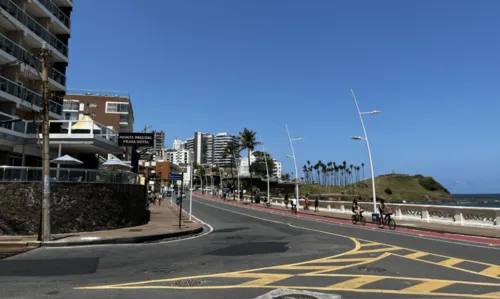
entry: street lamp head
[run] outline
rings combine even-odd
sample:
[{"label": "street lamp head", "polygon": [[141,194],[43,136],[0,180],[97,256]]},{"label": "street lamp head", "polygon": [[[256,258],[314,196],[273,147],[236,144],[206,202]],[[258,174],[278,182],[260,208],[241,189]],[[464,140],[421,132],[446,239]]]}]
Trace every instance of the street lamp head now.
[{"label": "street lamp head", "polygon": [[305,139],[303,138],[294,138],[291,140],[296,141],[300,141]]},{"label": "street lamp head", "polygon": [[293,158],[293,156],[291,155],[286,155],[287,158]]},{"label": "street lamp head", "polygon": [[353,140],[362,140],[364,139],[360,136],[354,136],[350,138]]},{"label": "street lamp head", "polygon": [[376,114],[380,114],[382,112],[378,110],[374,110],[368,113],[372,115]]}]

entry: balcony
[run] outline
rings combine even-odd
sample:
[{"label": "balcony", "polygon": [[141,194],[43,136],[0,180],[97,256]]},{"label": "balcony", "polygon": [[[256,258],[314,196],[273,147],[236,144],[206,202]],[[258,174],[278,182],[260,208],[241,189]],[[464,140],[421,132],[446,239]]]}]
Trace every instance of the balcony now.
[{"label": "balcony", "polygon": [[35,0],[37,1],[41,4],[48,10],[63,24],[69,29],[70,29],[70,18],[60,10],[58,6],[51,0]]},{"label": "balcony", "polygon": [[[41,76],[42,66],[41,61],[33,55],[3,35],[0,34],[0,50],[2,50],[11,56],[31,67]],[[65,88],[66,82],[66,76],[60,72],[52,68],[49,72],[49,78],[53,80],[61,85]]]},{"label": "balcony", "polygon": [[63,104],[63,110],[66,111],[79,111],[79,103],[75,102],[72,102],[65,100]]},{"label": "balcony", "polygon": [[36,35],[46,42],[62,55],[66,61],[68,58],[68,47],[44,28],[30,16],[26,13],[19,7],[10,0],[0,0],[0,7],[4,9],[10,15]]},{"label": "balcony", "polygon": [[[7,114],[0,111],[0,130],[6,130],[11,132],[8,132],[19,137],[26,137],[23,135],[30,134],[37,134],[37,128],[35,123],[20,119]],[[13,122],[4,122],[11,120]]]},{"label": "balcony", "polygon": [[[15,83],[4,77],[0,77],[0,91],[12,96],[20,100],[20,104],[24,104],[25,101],[28,105],[24,105],[30,108],[36,108],[32,105],[38,106],[36,110],[40,111],[43,106],[43,97],[39,94],[32,91],[20,85]],[[62,116],[62,105],[53,101],[49,101],[49,111],[57,115],[58,116]]]}]

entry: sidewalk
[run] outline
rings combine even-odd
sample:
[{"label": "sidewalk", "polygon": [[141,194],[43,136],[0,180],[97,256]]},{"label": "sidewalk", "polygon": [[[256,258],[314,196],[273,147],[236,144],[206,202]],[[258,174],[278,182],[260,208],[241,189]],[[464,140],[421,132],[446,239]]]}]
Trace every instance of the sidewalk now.
[{"label": "sidewalk", "polygon": [[182,217],[181,228],[179,228],[179,212],[176,205],[172,205],[167,201],[163,201],[162,206],[151,206],[151,218],[148,224],[140,226],[130,227],[113,230],[52,235],[53,240],[49,242],[38,242],[36,236],[0,236],[0,256],[6,252],[16,250],[25,250],[28,248],[34,248],[42,246],[53,247],[58,247],[80,245],[113,244],[136,243],[178,237],[186,235],[200,233],[203,229],[202,224],[195,220],[189,221],[189,215],[183,211]]},{"label": "sidewalk", "polygon": [[[500,245],[500,229],[483,227],[469,227],[454,225],[450,225],[434,223],[427,223],[415,221],[402,220],[395,218],[397,225],[396,231],[415,233],[419,231],[424,232],[424,231],[433,233],[444,234],[463,235],[465,240],[468,238],[464,236],[471,236],[471,241],[477,241],[478,238],[494,238],[492,239],[486,239],[492,244],[496,244]],[[314,212],[314,206],[312,206],[311,210],[305,211],[301,208],[298,212],[297,217],[303,217],[312,218],[320,220],[332,221],[343,224],[348,224],[353,225],[351,221],[351,214],[338,213],[334,212]],[[248,201],[233,201],[232,199],[226,201],[227,203],[247,206],[253,208],[278,212],[281,214],[291,214],[290,205],[288,209],[283,206],[274,204],[269,208],[262,204],[252,204]],[[378,228],[377,224],[372,224],[371,219],[371,215],[365,215],[367,222],[366,227]],[[196,195],[206,198],[223,202],[223,200],[217,198],[209,197],[205,195],[198,194]]]}]

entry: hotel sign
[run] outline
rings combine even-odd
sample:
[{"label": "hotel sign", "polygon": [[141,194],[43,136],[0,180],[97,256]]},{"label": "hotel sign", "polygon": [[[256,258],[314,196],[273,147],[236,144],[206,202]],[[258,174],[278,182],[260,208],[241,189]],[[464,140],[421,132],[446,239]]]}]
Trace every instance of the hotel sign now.
[{"label": "hotel sign", "polygon": [[154,146],[154,133],[119,133],[118,138],[118,146]]}]

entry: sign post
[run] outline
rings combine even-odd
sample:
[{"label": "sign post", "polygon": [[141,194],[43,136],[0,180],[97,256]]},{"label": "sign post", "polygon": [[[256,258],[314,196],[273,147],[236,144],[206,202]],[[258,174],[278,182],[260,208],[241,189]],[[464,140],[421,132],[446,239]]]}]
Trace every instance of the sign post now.
[{"label": "sign post", "polygon": [[171,181],[181,181],[180,188],[180,192],[177,194],[180,194],[177,199],[177,203],[179,207],[179,230],[181,227],[182,211],[183,191],[183,183],[184,173],[180,174],[170,173],[168,177],[168,180]]}]

